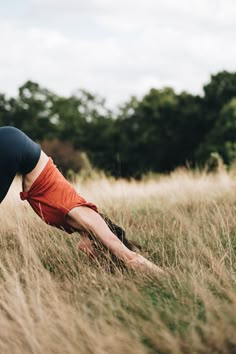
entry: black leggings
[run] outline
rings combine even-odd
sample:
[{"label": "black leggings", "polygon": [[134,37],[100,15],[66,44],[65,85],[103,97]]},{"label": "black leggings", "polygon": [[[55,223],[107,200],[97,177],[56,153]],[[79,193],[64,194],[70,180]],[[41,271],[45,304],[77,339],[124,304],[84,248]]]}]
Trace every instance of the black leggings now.
[{"label": "black leggings", "polygon": [[34,142],[26,135],[22,132],[16,128],[12,127],[0,127],[0,204],[5,197],[16,174],[19,173],[25,175],[32,171],[36,165],[39,159],[41,150],[40,146]]}]

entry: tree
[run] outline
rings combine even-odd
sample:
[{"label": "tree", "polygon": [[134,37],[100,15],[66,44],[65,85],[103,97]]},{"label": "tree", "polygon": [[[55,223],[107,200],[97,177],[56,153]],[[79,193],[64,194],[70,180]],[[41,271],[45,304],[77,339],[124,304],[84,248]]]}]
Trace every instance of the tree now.
[{"label": "tree", "polygon": [[133,98],[124,108],[119,119],[120,131],[120,144],[119,151],[122,173],[127,176],[136,174],[138,177],[143,173],[151,170],[160,172],[169,171],[177,166],[193,160],[195,150],[198,145],[201,138],[204,124],[201,112],[202,98],[193,96],[184,92],[178,95],[170,87],[160,90],[153,89],[139,102]]},{"label": "tree", "polygon": [[144,173],[149,171],[166,172],[171,170],[178,166],[188,164],[204,163],[212,152],[219,152],[224,158],[225,162],[230,163],[234,158],[236,149],[235,142],[236,131],[235,121],[236,74],[223,71],[211,76],[210,82],[204,86],[204,93],[203,97],[192,95],[186,92],[178,94],[171,88],[152,89],[141,99],[133,97],[120,108],[117,114],[112,113],[107,107],[104,99],[85,90],[78,90],[71,96],[65,97],[57,95],[34,82],[28,81],[19,88],[19,93],[17,97],[7,98],[4,94],[0,94],[0,124],[16,126],[24,131],[35,140],[45,140],[56,139],[70,142],[76,151],[85,151],[94,166],[117,176],[134,177],[139,177]]},{"label": "tree", "polygon": [[4,94],[0,94],[0,125],[4,125],[3,126],[7,125],[11,125],[11,119],[12,115],[10,102],[9,101]]},{"label": "tree", "polygon": [[58,135],[58,139],[70,141],[73,145],[75,149],[85,151],[94,166],[98,168],[103,169],[111,173],[115,172],[114,163],[114,145],[116,141],[114,129],[115,125],[111,111],[106,108],[105,100],[84,90],[78,90],[73,96],[65,98],[66,97],[57,97],[54,103],[53,109],[53,113],[57,121]]},{"label": "tree", "polygon": [[234,104],[234,99],[236,96],[236,73],[232,73],[225,71],[221,72],[212,76],[210,82],[204,86],[203,109],[203,113],[205,120],[205,134],[195,154],[196,158],[200,164],[203,164],[209,157],[212,152],[217,152],[222,155],[225,163],[231,163],[234,153],[235,127]]},{"label": "tree", "polygon": [[231,73],[226,71],[223,71],[211,76],[211,80],[208,84],[204,86],[204,102],[207,109],[213,113],[215,112],[219,112],[225,104],[229,102],[233,97],[236,97],[236,72]]},{"label": "tree", "polygon": [[24,85],[19,88],[19,95],[15,100],[14,98],[10,100],[11,112],[11,124],[20,129],[21,129],[33,139],[36,140],[41,140],[47,137],[53,136],[56,129],[55,125],[52,119],[51,111],[55,97],[55,95],[51,92],[46,89],[40,87],[38,84],[31,81],[27,81]]},{"label": "tree", "polygon": [[221,110],[218,118],[206,141],[199,147],[198,153],[199,157],[202,161],[206,161],[212,152],[216,152],[220,154],[226,164],[231,164],[235,160],[236,156],[236,97],[225,104]]}]

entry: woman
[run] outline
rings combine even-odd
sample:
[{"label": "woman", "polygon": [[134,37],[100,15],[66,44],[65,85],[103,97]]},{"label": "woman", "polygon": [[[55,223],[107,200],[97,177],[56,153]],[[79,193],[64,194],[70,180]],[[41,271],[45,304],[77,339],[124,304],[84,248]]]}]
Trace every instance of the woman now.
[{"label": "woman", "polygon": [[[104,219],[98,212],[97,207],[93,204],[88,202],[78,194],[72,186],[62,175],[53,163],[52,159],[44,153],[39,145],[34,142],[26,135],[21,131],[13,127],[0,127],[0,204],[5,197],[16,174],[20,173],[23,177],[22,185],[24,190],[20,193],[21,200],[27,200],[34,210],[46,223],[64,230],[69,233],[79,231],[81,235],[81,240],[78,245],[79,249],[96,258],[97,252],[94,246],[93,237],[102,243],[106,247],[127,266],[133,269],[144,271],[149,271],[163,273],[161,269],[133,250],[132,244],[125,238],[123,230],[113,223],[108,218],[106,223]],[[112,228],[117,233],[112,232]]]}]

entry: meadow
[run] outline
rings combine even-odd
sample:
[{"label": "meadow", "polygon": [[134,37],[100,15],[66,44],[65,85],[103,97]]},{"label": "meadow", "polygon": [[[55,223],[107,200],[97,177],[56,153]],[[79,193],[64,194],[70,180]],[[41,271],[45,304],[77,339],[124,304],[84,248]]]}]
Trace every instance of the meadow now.
[{"label": "meadow", "polygon": [[128,238],[138,242],[143,246],[142,254],[168,271],[170,275],[160,277],[132,271],[122,271],[115,266],[111,268],[109,259],[104,258],[101,263],[88,259],[75,248],[79,239],[79,234],[68,235],[43,223],[26,203],[19,200],[20,180],[16,179],[7,197],[1,205],[0,212],[0,354],[62,354],[89,353],[93,354],[200,353],[236,353],[236,175],[224,171],[214,174],[178,170],[169,175],[147,178],[142,181],[126,181],[103,177],[88,180],[78,179],[74,186],[87,200],[94,202],[104,212],[127,231]]}]

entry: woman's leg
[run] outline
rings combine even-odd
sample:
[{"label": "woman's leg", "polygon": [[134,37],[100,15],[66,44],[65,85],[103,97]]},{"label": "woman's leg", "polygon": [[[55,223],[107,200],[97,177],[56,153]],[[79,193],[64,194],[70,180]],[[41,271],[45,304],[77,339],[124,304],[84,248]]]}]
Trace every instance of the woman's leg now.
[{"label": "woman's leg", "polygon": [[22,175],[26,175],[30,173],[35,167],[40,157],[40,153],[41,149],[39,145],[34,142],[21,131],[19,129],[12,127],[8,126],[6,127],[0,127],[0,194],[0,203],[5,197],[16,174],[19,173]]}]

